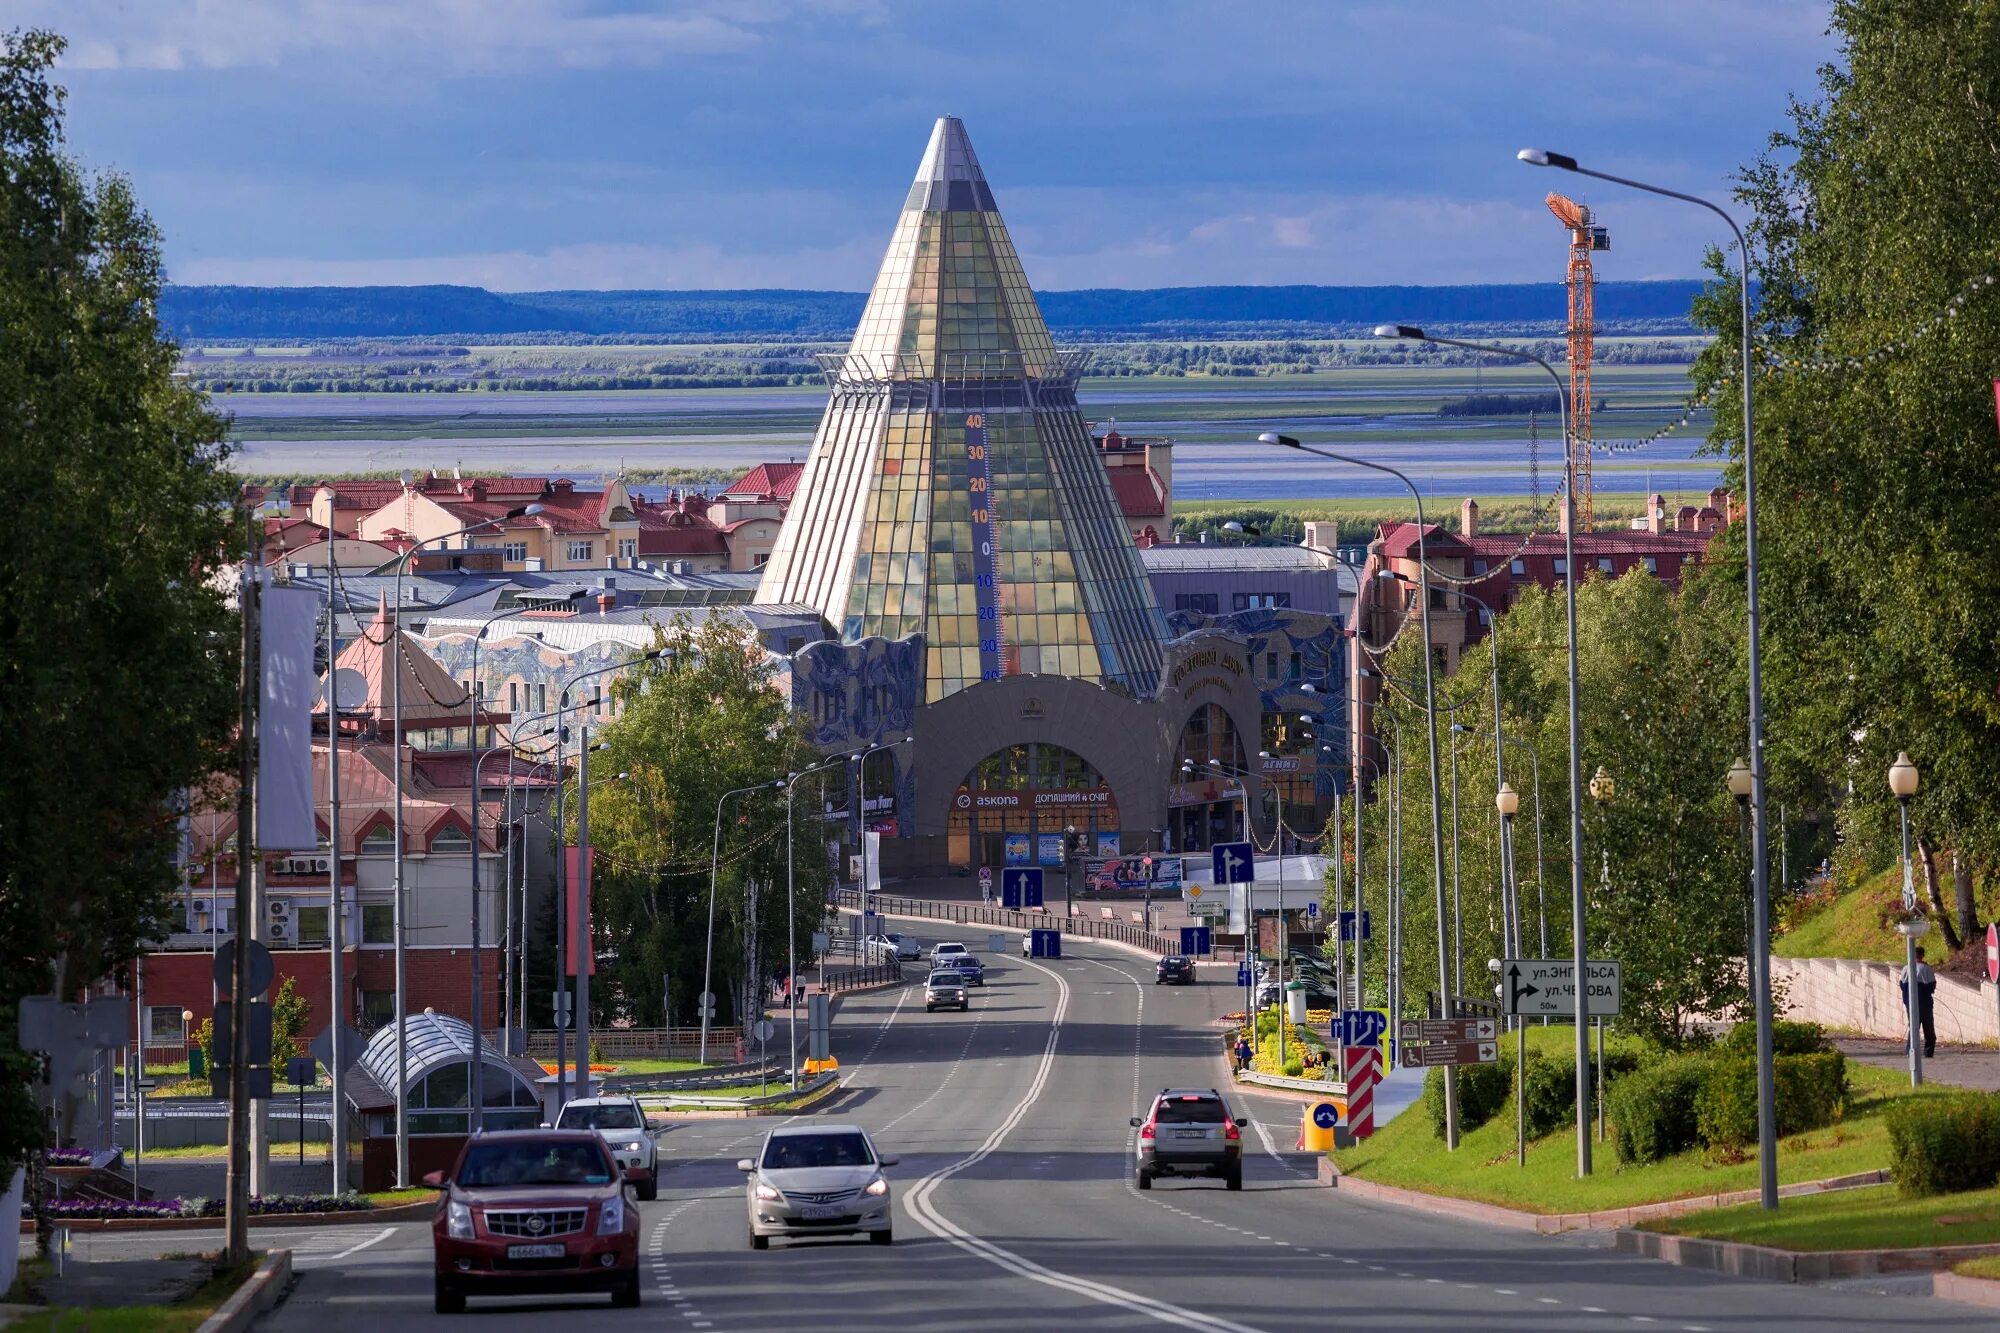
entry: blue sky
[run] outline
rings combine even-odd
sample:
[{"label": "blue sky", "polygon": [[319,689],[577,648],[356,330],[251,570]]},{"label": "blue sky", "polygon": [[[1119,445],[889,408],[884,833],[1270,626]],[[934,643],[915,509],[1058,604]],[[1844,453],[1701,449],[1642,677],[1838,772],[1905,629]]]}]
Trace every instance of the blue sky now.
[{"label": "blue sky", "polygon": [[[1564,238],[1541,196],[1592,183],[1516,164],[1518,146],[1550,146],[1596,165],[1718,198],[1835,53],[1822,0],[1493,1],[1014,0],[159,0],[9,0],[7,20],[69,35],[70,145],[86,162],[127,172],[163,227],[174,281],[287,284],[465,282],[507,291],[556,287],[866,287],[937,114],[962,115],[1037,287],[1505,282],[1560,279]],[[1582,194],[1613,231],[1603,279],[1692,276],[1714,231],[1698,210],[1600,188]]]}]

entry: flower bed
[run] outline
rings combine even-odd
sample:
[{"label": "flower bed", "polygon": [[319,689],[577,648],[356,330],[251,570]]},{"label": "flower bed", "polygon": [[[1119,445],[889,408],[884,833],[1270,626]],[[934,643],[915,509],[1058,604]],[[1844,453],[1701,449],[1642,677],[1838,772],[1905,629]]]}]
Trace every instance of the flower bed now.
[{"label": "flower bed", "polygon": [[78,1166],[90,1166],[94,1154],[89,1149],[56,1147],[48,1149],[46,1155],[46,1161],[49,1166],[73,1167]]},{"label": "flower bed", "polygon": [[[132,1200],[76,1199],[50,1202],[48,1213],[55,1221],[74,1220],[191,1218],[221,1217],[225,1211],[224,1199],[195,1196],[184,1198]],[[351,1192],[340,1195],[303,1195],[253,1196],[250,1202],[250,1216],[260,1216],[365,1211],[375,1206],[360,1194]]]}]

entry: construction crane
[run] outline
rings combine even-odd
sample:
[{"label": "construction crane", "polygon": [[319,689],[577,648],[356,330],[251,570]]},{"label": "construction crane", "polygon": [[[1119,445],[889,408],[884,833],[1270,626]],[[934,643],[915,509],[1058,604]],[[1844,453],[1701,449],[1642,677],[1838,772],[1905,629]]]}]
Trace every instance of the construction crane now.
[{"label": "construction crane", "polygon": [[1592,362],[1594,355],[1594,276],[1591,252],[1610,250],[1608,229],[1594,224],[1591,209],[1559,194],[1551,193],[1545,199],[1551,212],[1570,234],[1567,276],[1569,304],[1568,350],[1570,374],[1569,424],[1574,445],[1569,451],[1576,461],[1571,479],[1579,532],[1593,529],[1594,511],[1591,459]]}]

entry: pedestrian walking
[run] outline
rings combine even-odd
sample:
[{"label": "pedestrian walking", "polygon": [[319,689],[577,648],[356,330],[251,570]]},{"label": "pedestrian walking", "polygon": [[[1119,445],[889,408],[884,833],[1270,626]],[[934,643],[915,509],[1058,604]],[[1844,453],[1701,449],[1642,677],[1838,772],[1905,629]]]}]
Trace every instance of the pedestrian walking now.
[{"label": "pedestrian walking", "polygon": [[1238,1072],[1249,1071],[1253,1058],[1253,1049],[1246,1035],[1239,1034],[1235,1048],[1237,1067]]},{"label": "pedestrian walking", "polygon": [[[1915,950],[1915,984],[1917,1009],[1924,1047],[1923,1053],[1926,1059],[1934,1057],[1936,1042],[1934,1020],[1934,999],[1937,985],[1934,971],[1925,961],[1925,949],[1918,946]],[[1905,969],[1900,987],[1907,1012],[1912,999],[1909,969]],[[1908,1042],[1906,1038],[1904,1050],[1907,1054]]]}]

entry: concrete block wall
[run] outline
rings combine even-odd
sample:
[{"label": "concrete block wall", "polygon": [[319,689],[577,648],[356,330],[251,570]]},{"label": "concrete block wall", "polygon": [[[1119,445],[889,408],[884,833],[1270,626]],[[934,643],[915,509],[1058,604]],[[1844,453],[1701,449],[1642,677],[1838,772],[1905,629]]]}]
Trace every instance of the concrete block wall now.
[{"label": "concrete block wall", "polygon": [[[1872,1036],[1899,1039],[1907,1032],[1908,1021],[1900,994],[1900,967],[1881,963],[1829,958],[1795,959],[1774,957],[1771,961],[1774,986],[1785,996],[1785,1017]],[[1957,978],[1940,976],[1934,1002],[1935,1026],[1940,1043],[2000,1043],[2000,1004],[1993,982],[1970,983]]]}]

